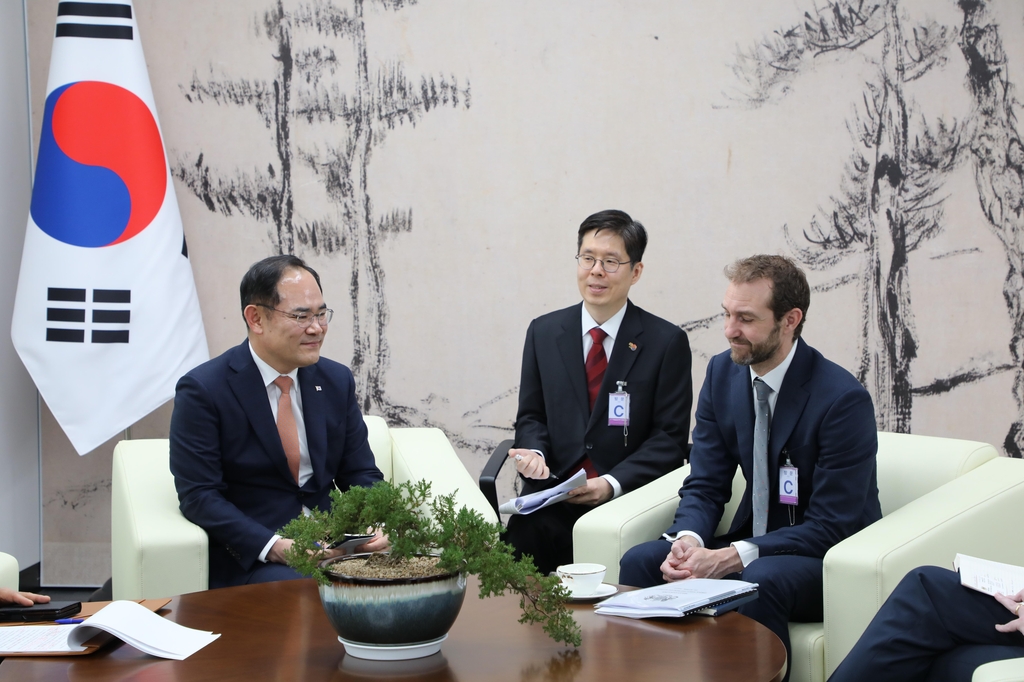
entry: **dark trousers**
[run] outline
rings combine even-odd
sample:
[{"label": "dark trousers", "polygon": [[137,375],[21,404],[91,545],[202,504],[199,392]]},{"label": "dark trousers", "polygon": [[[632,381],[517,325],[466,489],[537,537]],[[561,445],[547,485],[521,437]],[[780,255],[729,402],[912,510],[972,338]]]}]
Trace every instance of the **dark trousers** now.
[{"label": "dark trousers", "polygon": [[1024,656],[1024,637],[1019,632],[1001,633],[994,629],[995,623],[1006,623],[1015,619],[1014,615],[992,597],[961,586],[958,573],[933,566],[916,568],[906,575],[879,610],[855,646],[830,678],[830,682],[850,682],[862,680],[908,682],[922,681],[941,682],[959,680],[970,681],[975,668],[987,662]]},{"label": "dark trousers", "polygon": [[[822,559],[787,555],[763,557],[752,561],[739,575],[730,576],[758,584],[758,599],[739,606],[737,611],[769,628],[784,644],[788,660],[792,660],[788,622],[818,622],[823,620],[823,600]],[[650,587],[664,582],[660,567],[667,557],[671,544],[663,539],[640,544],[630,549],[620,560],[619,583],[640,587]],[[789,679],[788,666],[784,681]]]},{"label": "dark trousers", "polygon": [[535,564],[540,572],[545,575],[551,573],[560,565],[573,563],[572,531],[576,521],[593,506],[561,502],[528,515],[516,515],[509,518],[507,531],[501,539],[513,546],[517,559],[526,554],[532,556]]},{"label": "dark trousers", "polygon": [[294,569],[286,565],[282,564],[268,562],[259,564],[247,580],[247,584],[251,584],[300,579],[304,577]]}]

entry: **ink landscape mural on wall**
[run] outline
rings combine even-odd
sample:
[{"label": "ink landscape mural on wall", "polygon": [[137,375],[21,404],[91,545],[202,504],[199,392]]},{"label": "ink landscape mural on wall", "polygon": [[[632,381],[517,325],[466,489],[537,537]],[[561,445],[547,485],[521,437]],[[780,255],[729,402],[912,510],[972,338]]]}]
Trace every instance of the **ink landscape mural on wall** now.
[{"label": "ink landscape mural on wall", "polygon": [[[1017,456],[1024,447],[1024,244],[1021,240],[1024,161],[1014,83],[1024,79],[1024,5],[976,0],[730,0],[697,4],[678,0],[485,3],[474,0],[274,0],[210,3],[194,0],[136,0],[135,6],[212,352],[221,353],[245,335],[237,303],[237,282],[250,263],[268,254],[294,251],[320,271],[328,304],[336,311],[323,353],[352,367],[364,409],[395,424],[444,428],[474,477],[493,446],[510,435],[516,411],[522,343],[531,318],[580,301],[575,279],[576,227],[592,211],[621,207],[646,225],[651,236],[643,276],[630,293],[635,303],[686,328],[694,351],[694,386],[702,385],[707,359],[725,349],[720,313],[724,264],[755,252],[787,252],[805,265],[813,292],[804,339],[860,378],[875,398],[879,428],[988,441]],[[61,574],[60,581],[85,584],[109,577],[107,529],[111,443],[82,459],[74,457],[51,417],[44,413],[44,564],[85,566],[86,577]],[[38,129],[57,0],[28,4],[33,115]],[[165,436],[169,406],[133,428],[133,435]]]},{"label": "ink landscape mural on wall", "polygon": [[[1002,443],[1007,454],[1020,458],[1024,449],[1024,315],[1021,304],[1022,243],[1015,239],[1024,209],[1019,136],[1015,128],[1014,107],[998,25],[992,22],[983,0],[959,0],[964,19],[960,27],[942,25],[926,17],[905,17],[899,0],[876,3],[860,0],[831,3],[805,12],[797,22],[779,29],[739,55],[733,70],[746,87],[741,104],[757,108],[784,96],[790,82],[806,70],[821,66],[817,59],[831,52],[858,52],[868,66],[869,75],[845,122],[854,150],[845,162],[840,188],[802,231],[784,226],[788,245],[798,261],[815,270],[828,270],[847,257],[857,261],[861,325],[857,377],[872,394],[879,430],[911,433],[913,395],[937,395],[1005,370],[1014,372],[1013,394],[1018,413]],[[1005,246],[1009,269],[1003,290],[1013,325],[1009,346],[1012,363],[997,363],[972,357],[966,367],[915,386],[912,368],[919,344],[911,293],[910,255],[944,228],[945,177],[962,162],[974,163],[979,198],[989,223]],[[977,103],[962,121],[948,120],[919,106],[911,93],[915,83],[952,58],[964,68],[965,81]],[[949,53],[960,47],[962,62]],[[940,257],[956,257],[963,252],[949,252]]]}]

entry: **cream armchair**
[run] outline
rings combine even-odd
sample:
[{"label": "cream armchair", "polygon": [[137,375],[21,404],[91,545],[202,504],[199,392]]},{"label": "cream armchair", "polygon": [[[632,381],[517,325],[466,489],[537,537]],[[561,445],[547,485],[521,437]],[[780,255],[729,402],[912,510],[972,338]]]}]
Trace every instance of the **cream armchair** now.
[{"label": "cream armchair", "polygon": [[16,590],[19,588],[19,564],[14,556],[0,552],[0,588],[6,588]]},{"label": "cream armchair", "polygon": [[[1024,504],[1024,461],[999,459],[993,446],[978,442],[879,432],[878,481],[883,519],[834,547],[825,557],[825,623],[792,623],[790,630],[793,659],[790,663],[792,682],[823,681],[845,656],[886,597],[909,569],[928,562],[949,567],[957,551],[1024,565],[1024,555],[1014,561],[995,543],[996,528],[1005,527],[989,509],[1016,504],[1018,511]],[[678,501],[678,490],[689,469],[684,467],[637,490],[601,506],[583,516],[574,527],[574,561],[602,563],[608,567],[607,581],[617,581],[619,558],[633,545],[656,538],[671,524]],[[732,495],[717,533],[726,531],[746,483],[737,470]]]},{"label": "cream armchair", "polygon": [[[167,440],[130,440],[120,442],[114,449],[112,484],[112,585],[115,599],[157,598],[205,590],[208,585],[208,540],[204,531],[184,518],[179,511],[177,496],[169,469]],[[433,494],[446,494],[456,491],[456,503],[477,510],[489,521],[497,522],[496,516],[459,459],[444,433],[434,428],[389,428],[380,417],[365,417],[370,445],[378,465],[386,479],[397,483],[422,479],[431,480]]]}]

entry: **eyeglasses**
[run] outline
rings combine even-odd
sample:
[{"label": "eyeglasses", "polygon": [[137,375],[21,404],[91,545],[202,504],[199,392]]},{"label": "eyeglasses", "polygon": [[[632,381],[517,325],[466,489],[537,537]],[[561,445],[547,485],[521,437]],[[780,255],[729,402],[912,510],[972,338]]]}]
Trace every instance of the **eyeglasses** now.
[{"label": "eyeglasses", "polygon": [[333,317],[334,310],[330,309],[326,309],[322,310],[317,313],[293,313],[277,309],[265,304],[256,304],[262,307],[275,311],[292,319],[303,329],[307,328],[316,320],[320,327],[326,327],[330,322]]},{"label": "eyeglasses", "polygon": [[633,261],[627,261],[621,262],[616,259],[598,259],[589,255],[577,255],[575,257],[580,268],[588,271],[593,269],[595,263],[601,263],[601,266],[605,273],[611,274],[617,271],[620,265],[626,265]]}]

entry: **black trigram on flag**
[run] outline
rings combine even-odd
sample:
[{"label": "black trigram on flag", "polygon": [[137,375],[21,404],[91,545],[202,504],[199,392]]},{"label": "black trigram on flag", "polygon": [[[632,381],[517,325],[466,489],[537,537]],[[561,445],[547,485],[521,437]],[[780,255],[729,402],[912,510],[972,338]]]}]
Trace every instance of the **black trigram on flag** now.
[{"label": "black trigram on flag", "polygon": [[132,5],[88,2],[59,2],[55,38],[67,37],[133,40],[133,28],[129,25],[96,22],[80,23],[61,21],[60,17],[87,17],[91,19],[132,19]]},{"label": "black trigram on flag", "polygon": [[[131,290],[92,289],[91,306],[87,300],[87,290],[71,288],[48,288],[46,341],[84,343],[86,336],[86,321],[91,319],[90,343],[129,343],[129,330],[124,327],[130,323],[130,310],[123,304],[131,304]],[[108,306],[113,304],[118,307],[98,307],[97,303]],[[60,327],[53,323],[61,323]]]}]

